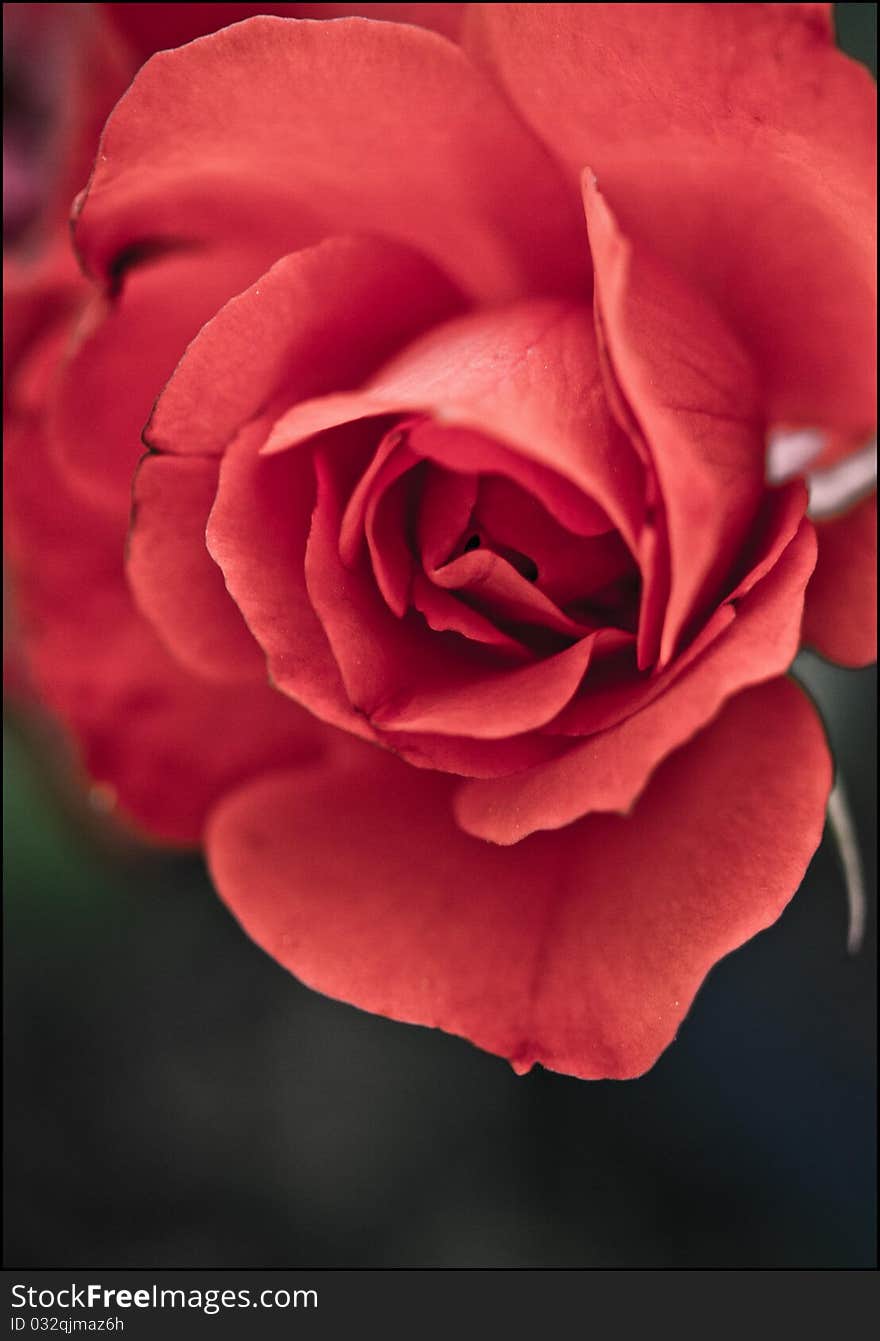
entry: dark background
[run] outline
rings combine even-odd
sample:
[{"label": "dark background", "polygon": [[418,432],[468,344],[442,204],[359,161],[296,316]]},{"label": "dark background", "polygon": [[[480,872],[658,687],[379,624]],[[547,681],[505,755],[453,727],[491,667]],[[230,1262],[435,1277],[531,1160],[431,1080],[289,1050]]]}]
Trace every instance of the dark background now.
[{"label": "dark background", "polygon": [[[846,954],[846,897],[833,843],[826,838],[797,897],[779,922],[712,971],[674,1045],[641,1081],[585,1083],[539,1070],[517,1080],[506,1063],[440,1033],[391,1023],[325,999],[301,986],[247,940],[213,894],[200,862],[130,847],[72,791],[44,724],[18,711],[8,723],[4,748],[6,935],[6,1263],[11,1266],[283,1266],[866,1267],[875,1265],[876,1121],[876,911],[872,897],[866,945],[855,959]],[[853,805],[871,891],[876,885],[876,672],[840,672],[811,657],[802,671],[821,705]],[[841,44],[875,68],[876,5],[837,5]]]}]

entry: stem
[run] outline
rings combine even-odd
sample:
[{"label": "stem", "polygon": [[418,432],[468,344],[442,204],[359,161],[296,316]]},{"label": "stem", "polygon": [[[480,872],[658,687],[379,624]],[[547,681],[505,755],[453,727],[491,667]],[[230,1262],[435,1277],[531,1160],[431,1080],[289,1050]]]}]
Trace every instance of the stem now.
[{"label": "stem", "polygon": [[864,936],[866,917],[866,890],[857,837],[842,778],[838,775],[828,801],[828,820],[836,841],[845,879],[849,914],[847,945],[848,952],[854,955],[860,950]]}]

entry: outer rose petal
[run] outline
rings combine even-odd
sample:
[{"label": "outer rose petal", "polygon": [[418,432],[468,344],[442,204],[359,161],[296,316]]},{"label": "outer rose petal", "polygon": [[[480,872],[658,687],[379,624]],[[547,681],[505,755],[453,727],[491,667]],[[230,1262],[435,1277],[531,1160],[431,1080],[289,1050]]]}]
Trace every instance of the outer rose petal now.
[{"label": "outer rose petal", "polygon": [[328,768],[258,779],[219,804],[208,826],[208,859],[218,889],[251,937],[308,985],[371,1011],[460,1034],[525,1071],[534,1063],[585,1078],[630,1077],[643,1073],[670,1042],[706,973],[719,958],[774,921],[797,887],[821,835],[832,767],[821,727],[809,700],[789,681],[778,681],[738,696],[714,724],[662,766],[631,818],[592,816],[554,836],[536,835],[508,851],[475,841],[455,828],[449,813],[450,780],[416,773],[377,751],[367,752],[349,774]]},{"label": "outer rose petal", "polygon": [[734,623],[664,692],[640,711],[608,730],[582,740],[560,759],[513,777],[464,783],[456,799],[456,814],[462,827],[480,837],[503,844],[515,843],[537,829],[557,829],[592,811],[629,810],[656,765],[714,716],[723,702],[745,686],[770,678],[787,669],[798,650],[803,591],[815,564],[816,545],[812,525],[805,521],[771,573],[741,600]]},{"label": "outer rose petal", "polygon": [[75,237],[89,271],[107,276],[121,250],[147,238],[181,237],[200,244],[228,238],[233,228],[241,240],[273,240],[277,256],[291,251],[290,228],[311,229],[310,242],[335,232],[376,231],[418,247],[479,296],[500,299],[534,289],[557,291],[584,286],[590,261],[573,202],[548,154],[456,47],[434,34],[411,26],[344,19],[329,23],[256,18],[155,57],[144,66],[106,124],[93,176],[82,201]]},{"label": "outer rose petal", "polygon": [[867,665],[877,658],[877,502],[875,494],[843,516],[816,524],[819,546],[817,566],[807,590],[802,640],[831,660],[852,668]]},{"label": "outer rose petal", "polygon": [[143,452],[141,433],[157,396],[192,338],[229,296],[241,290],[275,258],[244,250],[193,251],[185,248],[142,264],[126,275],[123,292],[112,300],[96,294],[81,318],[74,348],[63,365],[47,416],[52,449],[70,485],[92,505],[119,516],[128,508],[132,475]]},{"label": "outer rose petal", "polygon": [[466,46],[495,76],[575,180],[589,164],[628,237],[647,246],[693,280],[729,317],[763,373],[771,421],[863,431],[876,421],[876,89],[867,71],[834,49],[827,6],[805,4],[489,4],[470,6]]},{"label": "outer rose petal", "polygon": [[169,842],[198,843],[206,813],[223,793],[259,772],[313,758],[327,736],[315,720],[264,684],[216,686],[195,678],[170,658],[134,605],[123,571],[124,526],[71,495],[54,469],[42,436],[22,424],[7,432],[5,465],[6,543],[15,616],[20,626],[28,668],[42,699],[70,728],[93,780],[111,785],[125,814],[148,833]]}]

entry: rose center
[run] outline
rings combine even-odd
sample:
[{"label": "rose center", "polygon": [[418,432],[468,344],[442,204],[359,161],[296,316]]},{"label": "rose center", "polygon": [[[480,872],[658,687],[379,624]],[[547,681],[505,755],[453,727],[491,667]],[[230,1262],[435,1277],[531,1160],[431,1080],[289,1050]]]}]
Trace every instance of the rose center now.
[{"label": "rose center", "polygon": [[534,559],[527,554],[512,547],[497,543],[493,543],[487,536],[482,535],[478,532],[471,532],[461,549],[461,553],[469,553],[481,548],[487,548],[506,560],[515,570],[529,582],[534,583],[538,581],[539,573],[538,566]]}]

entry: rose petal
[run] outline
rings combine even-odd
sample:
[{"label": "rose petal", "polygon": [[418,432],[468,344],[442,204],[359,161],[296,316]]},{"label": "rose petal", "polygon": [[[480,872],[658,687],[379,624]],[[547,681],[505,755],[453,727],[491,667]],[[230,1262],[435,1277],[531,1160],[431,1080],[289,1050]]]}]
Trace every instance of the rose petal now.
[{"label": "rose petal", "polygon": [[538,301],[468,316],[441,326],[415,342],[359,392],[331,396],[299,405],[278,420],[264,450],[269,456],[333,426],[367,416],[414,411],[433,414],[436,422],[419,425],[409,436],[409,446],[449,469],[509,474],[573,532],[587,535],[607,530],[609,518],[634,550],[644,513],[644,472],[634,449],[609,414],[599,370],[592,319],[586,308],[554,302]]},{"label": "rose petal", "polygon": [[423,614],[430,628],[439,632],[454,631],[469,639],[496,647],[518,660],[533,660],[533,654],[523,643],[500,630],[491,620],[426,578],[424,574],[417,571],[413,576],[411,595],[413,606]]},{"label": "rose petal", "polygon": [[413,771],[364,746],[361,764],[347,775],[328,768],[266,777],[240,790],[216,808],[208,833],[208,862],[221,895],[256,942],[313,988],[373,1012],[459,1034],[526,1071],[534,1063],[585,1078],[628,1077],[643,1073],[672,1039],[706,973],[718,959],[776,919],[800,881],[822,832],[832,769],[822,730],[811,704],[792,682],[778,681],[738,696],[715,723],[667,762],[642,797],[632,818],[593,816],[554,836],[536,835],[509,851],[473,840],[456,829],[449,816],[450,780]]},{"label": "rose petal", "polygon": [[109,787],[123,813],[141,830],[166,842],[193,844],[200,840],[205,814],[223,792],[262,771],[313,758],[329,734],[309,715],[265,684],[221,686],[194,677],[169,656],[133,603],[123,570],[124,526],[70,493],[54,467],[43,436],[21,424],[7,431],[5,469],[7,562],[12,593],[28,667],[43,703],[58,714],[72,735],[92,780]]},{"label": "rose petal", "polygon": [[217,453],[256,414],[279,396],[289,403],[361,382],[402,345],[461,306],[461,297],[433,265],[405,246],[378,238],[338,237],[282,258],[240,295],[232,298],[209,320],[189,346],[158,400],[145,433],[146,441],[159,450],[183,453]]},{"label": "rose petal", "polygon": [[435,466],[429,470],[424,466],[425,476],[416,522],[416,539],[423,567],[426,572],[442,564],[452,552],[458,540],[464,532],[477,500],[479,484],[477,476]]},{"label": "rose petal", "polygon": [[354,566],[363,547],[368,506],[375,495],[418,464],[418,460],[405,448],[406,430],[399,424],[393,424],[385,434],[377,434],[378,441],[371,459],[357,481],[347,502],[340,527],[339,544],[340,557],[347,566]]},{"label": "rose petal", "polygon": [[344,19],[328,24],[261,16],[151,58],[114,110],[102,137],[97,163],[76,224],[76,242],[91,273],[106,274],[118,253],[149,234],[206,243],[237,235],[242,243],[261,239],[280,256],[290,251],[292,226],[304,234],[299,245],[341,232],[377,232],[417,247],[447,270],[466,290],[494,300],[534,290],[568,291],[586,284],[588,257],[576,211],[549,156],[455,46],[435,34],[411,26]]},{"label": "rose petal", "polygon": [[469,6],[467,47],[507,91],[525,118],[566,167],[574,184],[589,164],[626,235],[669,263],[725,313],[762,372],[769,419],[774,422],[865,430],[876,422],[876,88],[867,70],[834,49],[829,6],[798,4],[711,5],[495,4]]},{"label": "rose petal", "polygon": [[493,781],[464,783],[456,798],[456,814],[463,828],[477,836],[502,844],[515,843],[536,829],[557,829],[592,811],[628,810],[658,763],[708,722],[728,697],[745,687],[786,671],[798,648],[802,608],[802,594],[815,563],[816,544],[812,525],[806,520],[770,574],[741,600],[734,623],[667,690],[640,712],[576,746],[558,760],[518,776]]},{"label": "rose petal", "polygon": [[58,388],[50,403],[48,422],[54,453],[69,482],[89,503],[120,516],[129,509],[131,478],[143,451],[141,435],[157,397],[189,342],[204,323],[230,295],[244,287],[270,260],[236,252],[195,252],[185,248],[142,263],[127,274],[122,292],[115,298],[95,297],[82,318],[75,348],[61,371]]},{"label": "rose petal", "polygon": [[388,750],[418,768],[454,774],[458,777],[497,778],[519,772],[559,756],[567,746],[557,738],[530,733],[499,739],[486,739],[396,730],[392,732],[376,732],[377,740]]},{"label": "rose petal", "polygon": [[819,548],[816,568],[807,590],[803,631],[803,641],[831,660],[850,667],[865,666],[877,658],[877,506],[876,495],[865,500],[850,512],[836,519],[816,523]]},{"label": "rose petal", "polygon": [[398,729],[409,732],[423,731],[485,739],[500,739],[534,730],[553,718],[573,696],[586,672],[592,652],[594,636],[588,636],[561,652],[539,662],[509,670],[499,670],[470,677],[459,686],[450,686],[446,683],[419,685],[403,698],[399,696],[371,714],[374,725],[390,733]]},{"label": "rose petal", "polygon": [[686,627],[715,604],[722,584],[753,524],[764,489],[764,436],[753,369],[740,348],[710,307],[649,258],[632,250],[595,185],[588,177],[584,197],[596,269],[597,301],[616,377],[645,433],[663,500],[671,558],[671,582],[660,649],[660,665],[669,663]]},{"label": "rose petal", "polygon": [[[578,537],[590,538],[606,534],[613,526],[608,514],[590,493],[593,488],[605,495],[614,516],[620,518],[629,535],[640,512],[640,482],[628,477],[627,445],[617,440],[607,444],[601,434],[595,442],[584,433],[580,446],[581,460],[577,460],[572,443],[560,442],[561,473],[555,471],[539,424],[535,424],[536,446],[533,455],[520,443],[521,451],[513,450],[504,442],[455,425],[456,410],[442,405],[435,420],[426,419],[416,424],[409,436],[410,449],[446,469],[463,470],[481,475],[481,497],[475,510],[479,511],[486,498],[491,476],[500,476],[491,486],[518,490],[526,505],[545,508],[550,526],[554,521]],[[621,486],[633,485],[635,498],[617,498],[605,455],[609,448],[617,455]],[[535,394],[549,396],[549,387],[540,384]],[[564,363],[560,361],[557,371],[565,379]],[[595,461],[585,462],[582,457],[595,455]],[[581,478],[576,481],[568,476],[568,470]],[[549,360],[543,372],[549,373],[552,365]],[[549,423],[543,430],[553,433]],[[567,460],[566,446],[573,459]]]},{"label": "rose petal", "polygon": [[365,518],[365,531],[373,572],[378,586],[391,610],[400,618],[404,617],[410,605],[412,582],[417,568],[408,541],[410,520],[413,514],[415,482],[412,473],[399,466],[399,473],[391,472],[377,481],[377,488],[367,503]]},{"label": "rose petal", "polygon": [[270,680],[285,694],[304,703],[321,719],[372,738],[370,727],[351,707],[328,641],[306,590],[303,564],[316,490],[311,453],[290,453],[272,460],[258,455],[268,424],[256,420],[233,441],[222,460],[217,492],[207,527],[207,549],[222,571],[228,590],[266,656]]},{"label": "rose petal", "polygon": [[665,670],[648,675],[638,669],[632,647],[619,649],[618,654],[605,666],[596,666],[584,693],[570,703],[546,729],[550,732],[580,739],[604,732],[632,717],[669,690],[670,686],[730,627],[736,617],[733,604],[721,605],[706,622],[687,649]]},{"label": "rose petal", "polygon": [[205,528],[216,494],[220,462],[216,459],[180,458],[151,456],[143,460],[134,484],[134,508],[127,555],[127,574],[138,605],[171,652],[192,674],[210,680],[268,684],[266,657],[244,623],[225,586],[221,572],[206,550]]},{"label": "rose petal", "polygon": [[478,502],[474,514],[475,529],[485,536],[484,543],[501,552],[521,552],[534,563],[537,573],[533,581],[559,607],[583,599],[625,573],[635,573],[633,560],[619,536],[608,523],[607,531],[590,536],[576,535],[558,522],[536,498],[504,476],[490,475],[481,479]]},{"label": "rose petal", "polygon": [[735,618],[735,604],[772,570],[795,536],[804,517],[806,493],[803,483],[794,483],[770,492],[763,506],[753,542],[743,555],[741,565],[743,576],[726,592],[724,601],[702,627],[689,645],[664,671],[648,676],[638,674],[635,667],[618,658],[616,664],[592,669],[588,692],[569,705],[549,729],[575,736],[582,736],[605,730],[637,712],[662,694],[729,626]]},{"label": "rose petal", "polygon": [[593,631],[593,626],[588,626],[566,616],[557,605],[517,571],[503,558],[489,550],[478,549],[467,553],[431,572],[429,576],[435,585],[465,594],[482,611],[508,625],[523,626],[531,625],[551,630],[565,637],[576,638]]}]

